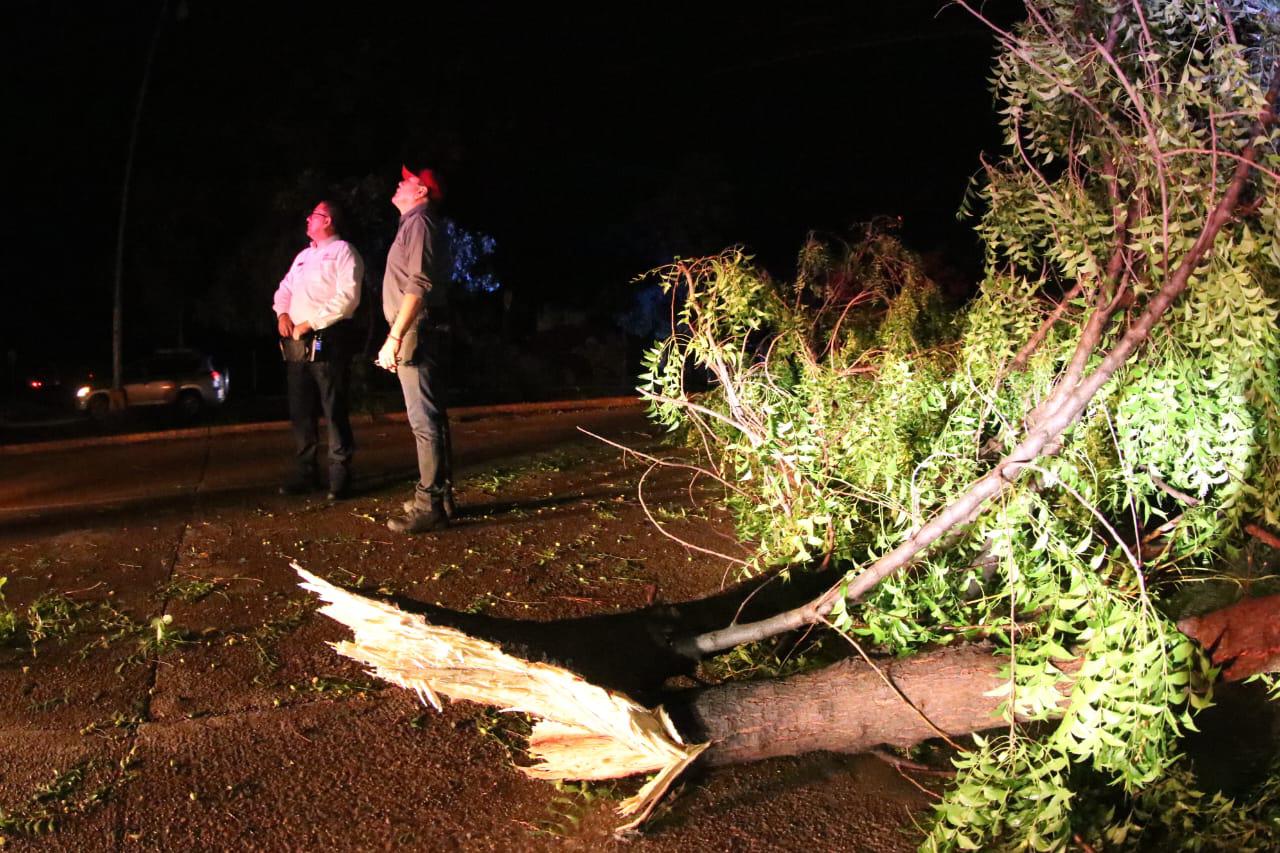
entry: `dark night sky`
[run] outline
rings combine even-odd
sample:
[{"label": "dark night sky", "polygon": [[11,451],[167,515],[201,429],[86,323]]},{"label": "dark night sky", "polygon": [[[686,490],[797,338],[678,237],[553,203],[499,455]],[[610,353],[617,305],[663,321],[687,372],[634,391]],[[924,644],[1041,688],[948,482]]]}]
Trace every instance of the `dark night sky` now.
[{"label": "dark night sky", "polygon": [[[997,142],[987,85],[993,41],[963,10],[934,2],[781,4],[749,14],[738,4],[599,5],[591,12],[556,11],[545,4],[513,12],[486,3],[440,12],[441,4],[170,0],[143,115],[126,245],[127,335],[133,347],[172,343],[171,305],[183,303],[195,328],[214,285],[268,294],[288,261],[266,260],[262,245],[300,248],[303,210],[327,184],[365,179],[374,195],[390,194],[402,159],[439,166],[448,184],[448,214],[497,238],[503,279],[520,300],[586,303],[625,290],[632,277],[679,254],[707,253],[740,242],[783,275],[808,229],[844,234],[851,224],[878,214],[903,215],[906,239],[918,248],[973,253],[969,229],[953,217],[980,150]],[[65,333],[79,354],[109,353],[113,254],[129,125],[160,0],[19,0],[6,5],[5,70],[13,238],[4,339],[26,362],[47,356],[51,339]]]}]

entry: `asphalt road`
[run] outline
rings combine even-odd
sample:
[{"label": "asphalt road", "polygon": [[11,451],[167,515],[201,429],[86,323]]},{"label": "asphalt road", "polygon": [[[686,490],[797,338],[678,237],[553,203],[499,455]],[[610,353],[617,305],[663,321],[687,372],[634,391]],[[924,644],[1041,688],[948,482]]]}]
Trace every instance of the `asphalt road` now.
[{"label": "asphalt road", "polygon": [[[578,432],[580,427],[647,451],[666,453],[637,403],[609,408],[459,414],[454,430],[461,515],[457,524],[430,536],[394,536],[382,525],[416,479],[412,441],[404,421],[358,423],[357,498],[342,505],[275,494],[293,447],[289,430],[211,431],[142,442],[132,438],[90,445],[0,450],[0,577],[6,578],[0,608],[18,618],[16,634],[0,646],[0,846],[4,851],[303,850],[626,851],[630,853],[829,849],[834,838],[869,852],[909,850],[912,827],[927,807],[926,796],[879,759],[821,755],[700,771],[640,839],[616,842],[614,807],[639,781],[558,789],[520,773],[520,722],[466,701],[446,703],[441,714],[425,708],[413,692],[379,683],[329,645],[352,636],[299,589],[291,561],[347,587],[401,597],[439,614],[478,619],[529,652],[580,662],[596,678],[656,692],[669,667],[609,617],[653,605],[690,600],[720,590],[735,568],[712,552],[740,553],[729,512],[680,468],[648,470]],[[564,622],[561,645],[539,650],[537,625]]]},{"label": "asphalt road", "polygon": [[[293,438],[286,425],[276,424],[245,432],[206,430],[194,436],[0,454],[0,529],[35,523],[88,521],[107,512],[129,515],[178,502],[193,502],[198,495],[202,507],[213,507],[274,490],[290,472]],[[643,415],[639,403],[630,406],[551,410],[454,418],[455,479],[488,460],[553,446],[579,436],[578,427],[617,435],[643,427]],[[407,492],[417,472],[411,433],[403,420],[356,424],[355,493],[404,481]]]}]

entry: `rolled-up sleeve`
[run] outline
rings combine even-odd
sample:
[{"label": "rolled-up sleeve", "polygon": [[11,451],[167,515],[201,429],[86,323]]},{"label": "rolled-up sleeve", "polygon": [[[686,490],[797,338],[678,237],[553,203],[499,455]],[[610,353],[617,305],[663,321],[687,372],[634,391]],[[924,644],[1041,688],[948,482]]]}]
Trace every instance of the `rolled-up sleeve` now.
[{"label": "rolled-up sleeve", "polygon": [[415,218],[406,223],[402,256],[404,265],[402,292],[406,295],[415,295],[424,299],[433,286],[429,273],[432,263],[434,247],[425,221],[421,218]]},{"label": "rolled-up sleeve", "polygon": [[279,283],[273,298],[273,310],[277,317],[290,311],[294,274],[297,264],[297,259],[291,264],[289,270]]},{"label": "rolled-up sleeve", "polygon": [[335,259],[333,293],[324,303],[316,307],[313,325],[318,329],[324,329],[342,320],[351,318],[355,313],[360,301],[363,272],[363,262],[358,252],[347,243],[343,242],[338,249]]}]

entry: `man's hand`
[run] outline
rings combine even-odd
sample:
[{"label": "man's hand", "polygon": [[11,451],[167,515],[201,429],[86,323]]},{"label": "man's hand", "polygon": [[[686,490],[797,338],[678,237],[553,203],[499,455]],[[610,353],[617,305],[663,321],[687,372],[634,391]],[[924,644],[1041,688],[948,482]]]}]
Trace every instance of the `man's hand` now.
[{"label": "man's hand", "polygon": [[313,331],[313,326],[309,322],[305,321],[292,327],[292,337],[297,340],[301,338],[312,331]]},{"label": "man's hand", "polygon": [[288,338],[292,336],[294,329],[294,325],[289,314],[287,312],[279,315],[278,320],[278,332],[280,337],[284,338]]},{"label": "man's hand", "polygon": [[395,373],[399,358],[398,354],[401,341],[389,335],[379,351],[375,362],[378,366]]}]

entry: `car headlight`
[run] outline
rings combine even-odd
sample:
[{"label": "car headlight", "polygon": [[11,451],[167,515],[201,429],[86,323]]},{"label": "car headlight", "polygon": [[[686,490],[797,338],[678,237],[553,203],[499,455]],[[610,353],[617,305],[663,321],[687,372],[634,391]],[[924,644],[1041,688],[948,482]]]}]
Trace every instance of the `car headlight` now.
[{"label": "car headlight", "polygon": [[90,386],[83,386],[76,390],[76,397],[82,399],[86,397],[90,394],[91,390]]}]

